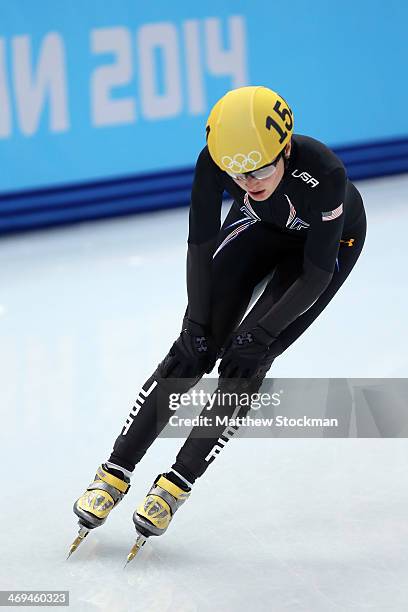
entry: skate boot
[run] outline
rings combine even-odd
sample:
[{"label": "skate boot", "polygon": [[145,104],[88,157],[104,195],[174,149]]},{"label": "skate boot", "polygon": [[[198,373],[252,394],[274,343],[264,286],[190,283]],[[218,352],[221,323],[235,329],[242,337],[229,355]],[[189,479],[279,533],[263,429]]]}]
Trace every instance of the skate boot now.
[{"label": "skate boot", "polygon": [[162,535],[167,529],[176,511],[186,500],[190,496],[191,490],[187,485],[183,488],[175,484],[168,478],[167,474],[162,474],[157,477],[147,495],[141,504],[136,510],[133,515],[133,521],[135,525],[137,535],[136,542],[128,555],[127,564],[134,558],[148,537]]},{"label": "skate boot", "polygon": [[103,464],[98,469],[93,482],[89,485],[84,493],[74,504],[73,508],[74,512],[79,518],[78,524],[80,529],[77,537],[71,546],[68,557],[77,549],[79,545],[91,530],[103,524],[112,509],[119,503],[130,488],[130,479],[119,470],[108,468]]}]

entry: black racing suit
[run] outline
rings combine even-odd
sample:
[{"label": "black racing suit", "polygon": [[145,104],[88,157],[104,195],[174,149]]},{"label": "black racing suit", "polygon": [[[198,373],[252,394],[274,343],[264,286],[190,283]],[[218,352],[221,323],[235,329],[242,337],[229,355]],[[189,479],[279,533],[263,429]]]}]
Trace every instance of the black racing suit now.
[{"label": "black racing suit", "polygon": [[[275,339],[265,363],[261,378],[251,390],[256,391],[274,359],[288,348],[311,324],[327,305],[344,282],[359,257],[365,240],[366,220],[362,199],[356,187],[348,180],[344,166],[334,153],[322,143],[307,136],[293,135],[291,152],[282,180],[272,195],[266,201],[255,201],[212,161],[206,146],[200,153],[196,166],[190,208],[187,265],[188,304],[184,319],[198,323],[222,348],[231,336],[259,324]],[[132,471],[172,414],[170,409],[163,419],[162,409],[159,426],[157,414],[160,372],[160,365],[143,387],[139,400],[116,441],[110,460]],[[194,428],[178,454],[174,468],[191,482],[203,473],[213,458],[207,459],[222,432],[222,428],[211,437],[199,438]],[[272,276],[254,307],[245,315],[255,287],[273,272]],[[233,204],[224,222],[220,228],[221,207],[224,190],[233,198]]]}]

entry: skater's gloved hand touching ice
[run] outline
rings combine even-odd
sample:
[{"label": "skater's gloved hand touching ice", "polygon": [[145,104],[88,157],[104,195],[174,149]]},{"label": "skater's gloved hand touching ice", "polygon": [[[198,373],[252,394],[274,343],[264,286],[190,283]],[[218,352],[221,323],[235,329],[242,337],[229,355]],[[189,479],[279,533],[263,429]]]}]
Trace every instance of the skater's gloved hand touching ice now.
[{"label": "skater's gloved hand touching ice", "polygon": [[257,326],[248,331],[244,331],[236,332],[227,346],[219,366],[219,373],[222,378],[250,378],[254,376],[270,354],[271,347],[277,338],[271,337],[261,326]]},{"label": "skater's gloved hand touching ice", "polygon": [[176,378],[190,378],[207,373],[211,372],[216,362],[218,349],[214,341],[205,329],[200,325],[192,321],[186,320],[179,337],[173,344],[171,348],[168,356],[160,366],[162,376]]}]

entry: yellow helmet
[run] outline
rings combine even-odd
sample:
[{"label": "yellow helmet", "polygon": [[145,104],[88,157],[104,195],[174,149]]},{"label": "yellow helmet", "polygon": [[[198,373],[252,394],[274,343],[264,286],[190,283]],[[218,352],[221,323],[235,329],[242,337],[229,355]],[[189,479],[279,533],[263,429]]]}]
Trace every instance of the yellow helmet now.
[{"label": "yellow helmet", "polygon": [[212,109],[207,121],[207,142],[210,155],[214,161],[223,171],[237,173],[251,172],[273,161],[283,149],[289,141],[293,132],[293,113],[284,99],[272,90],[262,86],[247,86],[230,91],[219,100]]}]

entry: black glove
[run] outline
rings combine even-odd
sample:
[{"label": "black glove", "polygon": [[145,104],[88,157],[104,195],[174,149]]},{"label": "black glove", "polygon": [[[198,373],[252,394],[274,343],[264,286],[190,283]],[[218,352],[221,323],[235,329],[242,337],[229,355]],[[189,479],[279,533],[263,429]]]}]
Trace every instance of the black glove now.
[{"label": "black glove", "polygon": [[250,378],[256,375],[258,371],[267,361],[270,355],[270,348],[276,339],[272,337],[259,325],[248,331],[241,331],[234,336],[225,351],[219,366],[219,373],[222,378]]},{"label": "black glove", "polygon": [[169,353],[160,366],[160,373],[163,378],[171,377],[174,378],[192,378],[211,372],[216,362],[218,349],[211,337],[206,335],[204,328],[200,325],[187,320],[185,326],[177,340],[173,344]]}]

